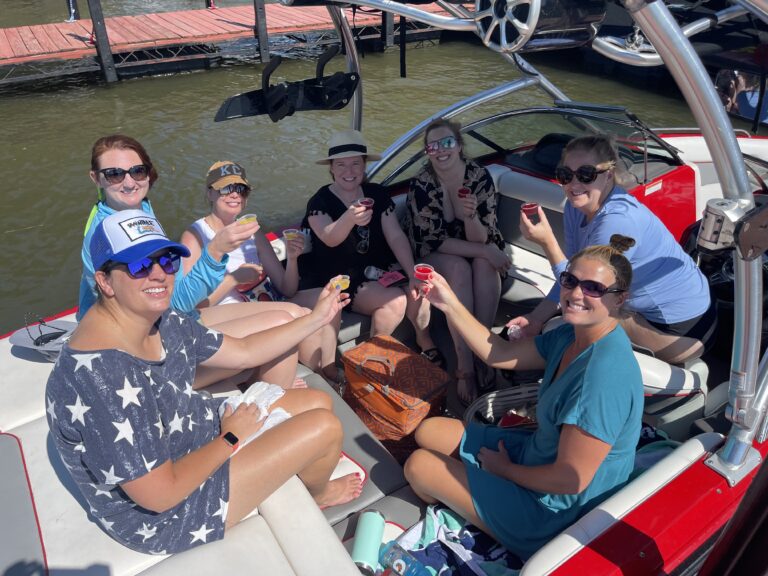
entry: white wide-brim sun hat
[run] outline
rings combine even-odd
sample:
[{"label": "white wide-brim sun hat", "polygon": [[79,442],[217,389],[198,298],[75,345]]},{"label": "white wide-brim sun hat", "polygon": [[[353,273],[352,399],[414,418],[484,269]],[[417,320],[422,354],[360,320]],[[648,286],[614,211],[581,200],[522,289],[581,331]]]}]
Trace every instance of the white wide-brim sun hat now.
[{"label": "white wide-brim sun hat", "polygon": [[328,164],[335,159],[351,157],[363,155],[368,160],[381,160],[381,155],[370,152],[364,138],[360,132],[356,130],[347,130],[333,134],[329,142],[328,156],[315,162],[318,164]]}]

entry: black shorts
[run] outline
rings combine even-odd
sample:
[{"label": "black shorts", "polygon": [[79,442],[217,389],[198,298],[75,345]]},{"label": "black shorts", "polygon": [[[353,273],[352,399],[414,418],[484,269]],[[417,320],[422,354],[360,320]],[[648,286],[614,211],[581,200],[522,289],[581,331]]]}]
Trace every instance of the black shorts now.
[{"label": "black shorts", "polygon": [[716,298],[711,298],[710,305],[708,309],[701,315],[685,321],[675,323],[667,324],[649,321],[650,324],[665,333],[685,337],[693,338],[702,342],[705,352],[709,350],[714,343],[717,324],[717,315]]}]

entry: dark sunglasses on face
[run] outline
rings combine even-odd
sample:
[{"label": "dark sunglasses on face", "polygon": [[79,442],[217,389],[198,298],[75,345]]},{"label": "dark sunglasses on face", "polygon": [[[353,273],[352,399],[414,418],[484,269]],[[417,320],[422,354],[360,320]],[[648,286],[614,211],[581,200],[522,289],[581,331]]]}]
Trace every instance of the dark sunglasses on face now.
[{"label": "dark sunglasses on face", "polygon": [[436,155],[441,150],[454,149],[458,144],[457,139],[453,136],[449,136],[430,142],[425,145],[425,150],[426,154],[431,155]]},{"label": "dark sunglasses on face", "polygon": [[613,169],[614,163],[610,162],[606,167],[601,169],[595,166],[589,165],[584,165],[579,167],[575,171],[566,166],[560,166],[556,168],[555,176],[558,182],[562,185],[566,185],[572,182],[574,175],[578,181],[584,184],[589,184],[595,181],[599,175]]},{"label": "dark sunglasses on face", "polygon": [[589,280],[580,280],[574,275],[567,271],[563,271],[559,277],[559,282],[562,287],[571,290],[575,289],[579,285],[584,295],[594,298],[600,298],[606,294],[611,293],[621,293],[626,291],[618,288],[608,288],[600,282]]},{"label": "dark sunglasses on face", "polygon": [[251,189],[245,185],[236,183],[225,186],[218,190],[219,196],[226,196],[231,194],[236,193],[242,197],[247,197]]},{"label": "dark sunglasses on face", "polygon": [[[126,266],[129,275],[135,279],[145,278],[149,275],[154,265],[158,264],[166,274],[176,274],[180,267],[180,262],[181,256],[174,252],[167,252],[158,256],[151,256],[126,264],[121,264]],[[109,271],[120,263],[112,263],[105,266],[105,271]]]},{"label": "dark sunglasses on face", "polygon": [[140,164],[131,167],[127,170],[120,168],[108,168],[100,169],[99,172],[104,176],[108,183],[113,184],[118,184],[124,181],[126,174],[129,174],[134,181],[139,182],[146,180],[149,175],[149,167],[144,164]]}]

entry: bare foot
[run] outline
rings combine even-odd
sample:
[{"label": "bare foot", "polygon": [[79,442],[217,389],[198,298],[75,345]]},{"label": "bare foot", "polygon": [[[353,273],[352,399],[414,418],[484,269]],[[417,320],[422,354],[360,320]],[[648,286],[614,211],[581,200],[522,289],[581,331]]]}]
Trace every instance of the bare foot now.
[{"label": "bare foot", "polygon": [[319,494],[313,497],[321,509],[343,504],[351,501],[360,496],[362,489],[362,482],[360,476],[356,473],[351,473],[334,480],[329,481],[324,490]]}]

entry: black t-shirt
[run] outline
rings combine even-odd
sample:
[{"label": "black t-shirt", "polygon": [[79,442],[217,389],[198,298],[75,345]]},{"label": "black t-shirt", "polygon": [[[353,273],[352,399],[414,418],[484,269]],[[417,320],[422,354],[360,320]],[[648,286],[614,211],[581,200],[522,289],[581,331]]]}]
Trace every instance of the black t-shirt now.
[{"label": "black t-shirt", "polygon": [[[381,219],[384,214],[394,211],[395,207],[387,191],[381,185],[368,183],[362,186],[365,197],[374,198],[373,215],[368,226],[362,228],[367,229],[367,252],[364,251],[366,231],[356,226],[342,243],[333,247],[327,246],[311,230],[312,251],[299,259],[300,274],[302,279],[302,288],[322,286],[331,278],[340,274],[350,275],[351,282],[350,293],[354,294],[358,285],[365,281],[363,274],[365,266],[372,265],[386,270],[396,260],[382,231]],[[302,227],[310,228],[308,218],[313,215],[326,214],[335,222],[348,210],[343,202],[330,190],[330,185],[321,188],[309,199]]]}]

